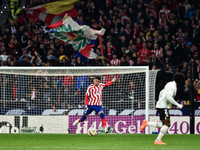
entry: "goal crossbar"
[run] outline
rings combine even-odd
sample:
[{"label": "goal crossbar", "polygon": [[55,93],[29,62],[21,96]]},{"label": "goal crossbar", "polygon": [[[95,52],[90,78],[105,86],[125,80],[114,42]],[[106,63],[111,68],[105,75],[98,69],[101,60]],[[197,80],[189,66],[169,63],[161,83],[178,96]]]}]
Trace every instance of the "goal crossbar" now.
[{"label": "goal crossbar", "polygon": [[[116,74],[114,73],[120,74],[124,74],[133,73],[133,69],[134,71],[134,73],[146,72],[146,66],[137,67],[133,67],[129,66],[131,67],[74,67],[76,68],[72,67],[4,67],[0,68],[0,74],[9,74],[22,75],[26,75],[49,76],[56,76],[69,75],[78,76],[83,75],[83,71],[84,73],[84,75],[97,75],[112,74]],[[93,70],[95,71],[92,71]]]}]

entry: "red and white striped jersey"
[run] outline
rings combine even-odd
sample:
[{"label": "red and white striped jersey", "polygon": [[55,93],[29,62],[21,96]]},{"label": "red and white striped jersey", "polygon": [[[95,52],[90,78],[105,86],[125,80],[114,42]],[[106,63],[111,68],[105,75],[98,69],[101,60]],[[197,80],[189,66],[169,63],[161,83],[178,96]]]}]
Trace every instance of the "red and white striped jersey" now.
[{"label": "red and white striped jersey", "polygon": [[127,61],[130,65],[131,66],[135,65],[133,64],[135,63],[131,60],[127,60]]},{"label": "red and white striped jersey", "polygon": [[155,49],[150,51],[156,54],[154,55],[159,59],[160,59],[161,51],[162,50],[157,49],[156,51]]},{"label": "red and white striped jersey", "polygon": [[92,84],[88,86],[90,87],[88,87],[86,95],[90,98],[89,99],[88,105],[102,105],[102,91],[104,86],[105,88],[105,84],[101,83],[97,86],[96,86]]},{"label": "red and white striped jersey", "polygon": [[159,18],[159,24],[163,25],[161,26],[164,27],[167,23],[168,25],[168,22],[166,18]]},{"label": "red and white striped jersey", "polygon": [[169,20],[170,14],[170,10],[169,9],[163,10],[165,9],[161,9],[159,12],[159,16],[161,16],[161,12],[162,14],[164,11],[166,19]]},{"label": "red and white striped jersey", "polygon": [[111,65],[118,66],[121,64],[121,61],[118,59],[115,60],[113,59],[110,61]]}]

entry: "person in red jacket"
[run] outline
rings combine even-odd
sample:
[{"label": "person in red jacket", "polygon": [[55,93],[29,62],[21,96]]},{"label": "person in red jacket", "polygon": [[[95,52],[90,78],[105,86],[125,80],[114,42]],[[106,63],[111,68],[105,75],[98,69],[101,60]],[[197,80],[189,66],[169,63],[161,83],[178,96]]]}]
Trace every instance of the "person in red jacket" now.
[{"label": "person in red jacket", "polygon": [[151,56],[151,52],[148,48],[147,50],[147,44],[145,43],[143,43],[143,48],[139,50],[137,54],[139,58],[140,56],[141,60],[141,62],[144,66],[147,62],[146,61],[147,56],[148,57],[150,58]]}]

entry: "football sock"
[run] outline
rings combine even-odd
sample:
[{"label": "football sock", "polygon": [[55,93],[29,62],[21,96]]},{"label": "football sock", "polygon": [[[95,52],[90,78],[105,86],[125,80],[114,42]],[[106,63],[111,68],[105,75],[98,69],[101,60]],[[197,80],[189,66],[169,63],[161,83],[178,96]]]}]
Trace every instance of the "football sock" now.
[{"label": "football sock", "polygon": [[151,126],[157,128],[161,128],[163,126],[162,122],[149,122],[148,121],[147,126]]},{"label": "football sock", "polygon": [[100,115],[101,119],[105,118],[105,117],[104,113],[101,113]]},{"label": "football sock", "polygon": [[100,121],[102,121],[102,126],[103,124],[104,130],[107,126],[106,119],[104,118]]},{"label": "football sock", "polygon": [[79,122],[83,122],[87,117],[83,115],[79,120]]},{"label": "football sock", "polygon": [[161,128],[161,129],[159,134],[156,140],[157,141],[161,141],[162,138],[166,133],[169,127],[165,125]]}]

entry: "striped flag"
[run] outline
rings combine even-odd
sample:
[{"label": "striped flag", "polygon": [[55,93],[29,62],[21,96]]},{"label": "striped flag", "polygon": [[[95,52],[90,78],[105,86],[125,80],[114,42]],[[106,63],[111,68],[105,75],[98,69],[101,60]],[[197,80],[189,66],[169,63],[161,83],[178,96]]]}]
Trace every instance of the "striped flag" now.
[{"label": "striped flag", "polygon": [[62,20],[63,17],[67,14],[69,16],[74,17],[78,16],[78,14],[73,4],[79,0],[66,0],[64,1],[60,1],[48,3],[42,5],[38,5],[38,6],[28,9],[27,12],[28,13],[32,15],[36,18],[41,20],[48,24],[48,25],[53,24]]},{"label": "striped flag", "polygon": [[96,35],[102,35],[105,33],[105,29],[102,28],[101,30],[95,30],[86,25],[81,26],[76,22],[70,17],[66,15],[63,19],[63,20],[55,24],[47,26],[43,29],[45,33],[49,33],[56,38],[57,38],[71,44],[75,47],[76,47],[79,52],[84,56],[88,58],[95,58],[97,55],[91,51],[91,48],[94,47],[96,40],[98,36]]}]

